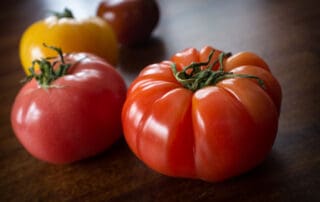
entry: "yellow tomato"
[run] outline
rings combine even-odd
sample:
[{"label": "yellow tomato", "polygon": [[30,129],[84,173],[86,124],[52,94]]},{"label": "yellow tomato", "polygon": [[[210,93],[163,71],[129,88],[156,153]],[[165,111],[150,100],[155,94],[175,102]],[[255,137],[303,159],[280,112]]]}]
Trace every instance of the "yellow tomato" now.
[{"label": "yellow tomato", "polygon": [[104,21],[98,17],[93,17],[82,20],[75,20],[71,14],[71,17],[51,16],[43,20],[36,22],[29,27],[27,29],[23,34],[20,43],[20,59],[23,67],[27,75],[30,74],[28,69],[31,65],[33,60],[41,58],[55,56],[51,50],[43,46],[43,43],[57,47],[60,47],[65,53],[76,52],[89,52],[101,57],[113,65],[117,64],[118,54],[118,46],[115,34],[110,26]]}]

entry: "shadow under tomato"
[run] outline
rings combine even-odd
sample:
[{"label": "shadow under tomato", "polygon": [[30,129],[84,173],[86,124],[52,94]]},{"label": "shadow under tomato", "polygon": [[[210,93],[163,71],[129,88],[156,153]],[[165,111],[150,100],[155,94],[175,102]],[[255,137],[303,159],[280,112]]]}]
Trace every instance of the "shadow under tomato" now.
[{"label": "shadow under tomato", "polygon": [[165,46],[161,38],[153,37],[144,44],[136,47],[130,47],[120,46],[120,52],[118,68],[119,72],[123,75],[127,83],[130,84],[143,68],[149,65],[154,63],[158,63],[164,60],[166,53]]},{"label": "shadow under tomato", "polygon": [[282,172],[284,168],[284,165],[281,159],[281,155],[278,151],[273,149],[263,162],[259,165],[246,173],[235,178],[235,179],[239,178],[239,180],[243,178],[245,178],[249,180],[255,180],[265,178],[263,179],[268,179],[275,178],[279,177],[280,172]]},{"label": "shadow under tomato", "polygon": [[[252,170],[239,176],[220,182],[208,182],[196,179],[178,178],[166,176],[150,172],[148,175],[154,175],[151,181],[145,180],[142,186],[138,186],[126,193],[118,197],[115,201],[129,201],[136,196],[140,196],[140,201],[150,201],[156,197],[159,201],[199,201],[197,200],[206,201],[221,201],[219,200],[236,201],[241,197],[245,198],[251,195],[269,193],[275,193],[278,186],[272,186],[278,184],[284,171],[283,170],[283,165],[277,151],[272,151],[265,160],[264,162]],[[148,176],[143,177],[148,179]]]}]

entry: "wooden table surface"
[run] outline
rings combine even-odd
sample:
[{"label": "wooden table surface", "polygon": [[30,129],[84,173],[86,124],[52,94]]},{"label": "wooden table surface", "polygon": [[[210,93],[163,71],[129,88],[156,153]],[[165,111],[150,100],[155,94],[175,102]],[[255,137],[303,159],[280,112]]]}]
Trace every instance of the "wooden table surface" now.
[{"label": "wooden table surface", "polygon": [[158,0],[161,11],[161,19],[151,41],[146,46],[134,49],[122,48],[118,69],[129,84],[137,74],[145,65],[167,59],[174,53],[188,47],[200,48],[208,44],[226,51],[236,52],[245,50],[256,52],[268,62],[272,71],[282,85],[283,99],[277,139],[271,152],[262,165],[244,175],[219,183],[210,183],[197,180],[170,178],[159,174],[148,168],[135,157],[128,148],[123,138],[105,152],[95,157],[69,165],[51,165],[35,159],[26,152],[14,136],[9,120],[12,103],[21,86],[19,81],[24,75],[18,56],[19,41],[22,33],[30,24],[45,17],[48,10],[61,10],[66,6],[74,10],[75,15],[82,18],[90,15],[94,15],[99,1],[59,0],[52,1],[46,0],[13,0],[1,2],[0,10],[1,33],[0,42],[0,60],[2,64],[0,68],[0,201],[158,201],[320,201],[320,77],[320,8],[317,0],[301,0],[266,1],[262,0],[213,1],[205,0],[184,0],[178,1]]}]

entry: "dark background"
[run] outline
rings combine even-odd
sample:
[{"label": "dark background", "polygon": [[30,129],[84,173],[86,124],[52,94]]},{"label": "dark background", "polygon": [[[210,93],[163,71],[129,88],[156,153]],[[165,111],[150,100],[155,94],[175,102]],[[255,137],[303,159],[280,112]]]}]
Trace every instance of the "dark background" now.
[{"label": "dark background", "polygon": [[95,14],[99,0],[88,1],[72,0],[13,0],[1,2],[0,13],[0,62],[0,201],[152,201],[297,201],[320,201],[320,136],[320,94],[319,90],[320,60],[320,9],[318,1],[308,0],[301,1],[295,0],[239,0],[235,1],[184,0],[178,1],[158,0],[161,11],[161,19],[149,43],[139,48],[121,48],[118,69],[124,76],[128,85],[142,68],[148,64],[168,59],[174,53],[188,47],[200,48],[207,44],[234,53],[245,50],[254,52],[264,58],[281,84],[283,92],[283,100],[277,139],[270,154],[262,165],[244,175],[219,183],[209,183],[198,180],[180,179],[163,176],[149,169],[134,156],[122,139],[105,152],[95,157],[69,165],[50,165],[33,158],[25,151],[14,136],[10,123],[10,110],[15,96],[21,87],[19,80],[24,77],[18,54],[19,40],[24,30],[34,22],[47,16],[47,10],[61,10],[66,6],[74,10],[75,16],[82,18]]}]

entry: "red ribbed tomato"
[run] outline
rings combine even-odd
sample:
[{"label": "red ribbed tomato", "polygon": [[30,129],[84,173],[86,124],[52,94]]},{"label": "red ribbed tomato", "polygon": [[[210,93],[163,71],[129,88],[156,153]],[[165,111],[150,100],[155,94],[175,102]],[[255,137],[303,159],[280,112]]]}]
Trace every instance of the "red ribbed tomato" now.
[{"label": "red ribbed tomato", "polygon": [[170,59],[172,60],[146,66],[134,81],[129,88],[127,96],[122,113],[122,119],[125,137],[128,144],[135,155],[151,168],[163,174],[171,176],[203,179],[207,181],[220,181],[245,172],[253,168],[263,161],[271,149],[277,133],[281,99],[281,87],[270,71],[266,63],[254,53],[244,52],[231,56],[227,53],[205,46],[200,52],[192,47],[176,54]]}]

